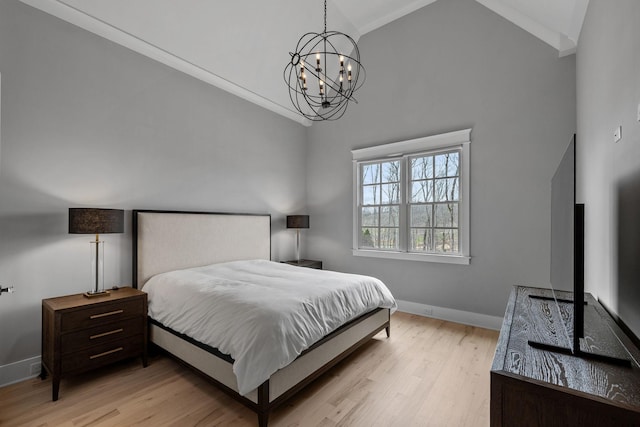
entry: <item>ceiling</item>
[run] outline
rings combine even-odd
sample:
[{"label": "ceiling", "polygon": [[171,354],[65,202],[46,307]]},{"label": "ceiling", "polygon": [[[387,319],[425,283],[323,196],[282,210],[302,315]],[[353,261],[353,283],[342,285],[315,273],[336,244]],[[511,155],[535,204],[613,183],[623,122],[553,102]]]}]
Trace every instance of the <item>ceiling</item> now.
[{"label": "ceiling", "polygon": [[[322,31],[323,19],[323,3],[318,0],[238,0],[225,2],[201,0],[21,0],[21,1],[67,21],[298,122],[308,126],[311,122],[299,115],[292,106],[283,77],[283,70],[300,36],[309,31]],[[574,54],[589,0],[475,0],[557,49],[559,56]],[[357,40],[363,35],[416,10],[439,0],[327,0],[328,29],[344,32]]]}]

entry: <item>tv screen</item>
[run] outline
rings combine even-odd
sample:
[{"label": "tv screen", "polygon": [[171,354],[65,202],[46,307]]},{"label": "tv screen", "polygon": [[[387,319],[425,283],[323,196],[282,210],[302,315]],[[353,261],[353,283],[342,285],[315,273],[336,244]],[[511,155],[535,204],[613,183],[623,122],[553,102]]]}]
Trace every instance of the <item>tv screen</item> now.
[{"label": "tv screen", "polygon": [[575,136],[570,142],[554,175],[551,182],[551,251],[550,280],[553,290],[574,291],[574,238],[575,226],[574,222],[575,196]]},{"label": "tv screen", "polygon": [[[550,280],[558,312],[570,313],[572,318],[571,324],[564,324],[561,332],[567,343],[558,345],[530,342],[533,345],[552,350],[569,353],[576,356],[592,358],[618,364],[629,365],[629,359],[618,356],[625,353],[625,349],[609,347],[605,349],[599,348],[597,326],[600,322],[593,307],[585,305],[584,282],[584,204],[576,204],[576,138],[574,134],[558,166],[551,183],[551,248]],[[589,332],[591,344],[585,348],[581,339],[585,338],[585,317],[591,318],[590,322],[597,322],[589,326]],[[573,291],[572,299],[555,298],[556,291]],[[572,310],[560,309],[559,304],[571,304]],[[587,316],[584,310],[588,310]]]},{"label": "tv screen", "polygon": [[555,296],[555,291],[573,291],[573,320],[571,329],[566,323],[563,327],[568,347],[573,354],[580,353],[580,340],[584,335],[584,206],[576,204],[576,139],[574,134],[570,141],[552,179],[551,186],[551,258],[550,281]]}]

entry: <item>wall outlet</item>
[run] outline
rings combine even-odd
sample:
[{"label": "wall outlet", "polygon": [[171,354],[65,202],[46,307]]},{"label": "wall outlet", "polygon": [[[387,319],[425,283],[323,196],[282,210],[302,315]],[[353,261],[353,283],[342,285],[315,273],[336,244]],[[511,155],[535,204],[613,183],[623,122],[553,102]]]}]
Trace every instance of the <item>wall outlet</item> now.
[{"label": "wall outlet", "polygon": [[621,126],[619,126],[615,129],[614,134],[614,143],[616,143],[621,140],[622,136],[622,130]]},{"label": "wall outlet", "polygon": [[34,363],[30,365],[30,375],[39,375],[41,372],[42,367],[41,363]]},{"label": "wall outlet", "polygon": [[637,112],[637,119],[640,123],[640,103],[638,103]]}]

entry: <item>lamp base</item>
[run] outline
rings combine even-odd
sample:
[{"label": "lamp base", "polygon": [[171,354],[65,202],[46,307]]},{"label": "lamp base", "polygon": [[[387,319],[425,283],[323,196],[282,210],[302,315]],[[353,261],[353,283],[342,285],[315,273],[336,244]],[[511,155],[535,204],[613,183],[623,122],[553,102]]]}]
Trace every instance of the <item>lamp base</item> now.
[{"label": "lamp base", "polygon": [[105,296],[110,295],[110,292],[105,290],[101,291],[95,291],[85,292],[83,295],[88,298],[91,298]]}]

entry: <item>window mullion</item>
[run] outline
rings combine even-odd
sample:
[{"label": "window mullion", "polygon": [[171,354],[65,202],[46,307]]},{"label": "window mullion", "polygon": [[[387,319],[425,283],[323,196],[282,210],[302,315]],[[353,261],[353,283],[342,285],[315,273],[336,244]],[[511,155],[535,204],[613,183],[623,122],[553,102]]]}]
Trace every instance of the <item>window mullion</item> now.
[{"label": "window mullion", "polygon": [[377,184],[378,186],[379,192],[377,196],[378,200],[376,201],[377,211],[377,232],[376,247],[381,249],[382,237],[382,214],[381,216],[382,209],[382,195],[383,189],[382,185],[383,181],[382,176],[382,164],[384,163],[379,163],[379,167]]},{"label": "window mullion", "polygon": [[408,166],[408,156],[403,156],[400,162],[400,190],[399,198],[400,196],[399,205],[399,250],[405,252],[408,250],[409,232],[409,226],[408,209],[407,204],[409,200]]},{"label": "window mullion", "polygon": [[357,245],[356,247],[360,248],[362,241],[361,235],[362,225],[363,198],[363,190],[362,186],[363,182],[363,169],[361,163],[356,163],[357,173],[357,179],[356,183],[357,191],[356,198],[357,196],[357,210],[356,217],[354,221],[356,224],[356,229],[354,232],[354,244]]}]

